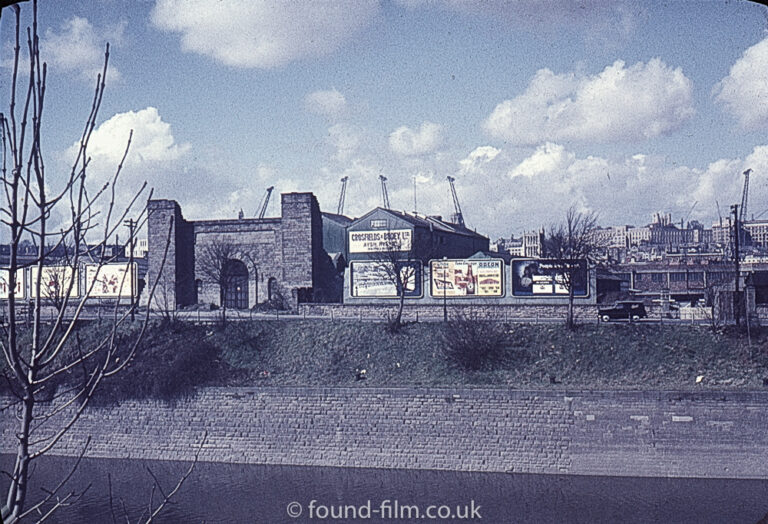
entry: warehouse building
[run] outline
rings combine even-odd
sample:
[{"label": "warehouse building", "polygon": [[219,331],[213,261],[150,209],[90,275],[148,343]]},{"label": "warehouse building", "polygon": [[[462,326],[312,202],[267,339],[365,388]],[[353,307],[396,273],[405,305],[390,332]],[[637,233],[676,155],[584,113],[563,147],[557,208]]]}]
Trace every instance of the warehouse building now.
[{"label": "warehouse building", "polygon": [[426,263],[429,259],[446,258],[466,258],[479,251],[489,251],[489,238],[461,225],[444,221],[441,217],[407,213],[379,207],[353,221],[347,228],[347,261],[370,260],[377,253],[389,251],[397,251]]}]

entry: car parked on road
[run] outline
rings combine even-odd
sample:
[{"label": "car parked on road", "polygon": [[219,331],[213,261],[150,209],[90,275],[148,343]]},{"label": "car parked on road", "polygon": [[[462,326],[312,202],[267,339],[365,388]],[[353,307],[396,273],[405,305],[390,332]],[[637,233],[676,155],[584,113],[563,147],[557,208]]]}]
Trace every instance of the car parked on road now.
[{"label": "car parked on road", "polygon": [[598,315],[601,320],[606,322],[619,319],[638,320],[643,318],[647,318],[647,314],[643,301],[617,301],[613,306],[601,308],[598,309]]}]

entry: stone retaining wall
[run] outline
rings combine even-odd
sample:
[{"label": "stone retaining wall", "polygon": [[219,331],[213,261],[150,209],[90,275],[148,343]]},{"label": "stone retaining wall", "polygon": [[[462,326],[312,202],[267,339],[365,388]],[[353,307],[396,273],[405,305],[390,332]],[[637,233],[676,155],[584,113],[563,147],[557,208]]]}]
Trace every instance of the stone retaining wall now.
[{"label": "stone retaining wall", "polygon": [[[501,321],[508,320],[538,322],[566,321],[567,305],[557,304],[525,304],[521,305],[501,304],[486,305],[478,304],[459,304],[451,303],[446,308],[449,319],[459,315],[472,316],[483,319]],[[340,318],[383,319],[394,318],[398,308],[396,302],[390,305],[380,304],[343,304],[321,303],[305,303],[299,305],[298,315],[320,316]],[[442,305],[432,304],[422,304],[418,305],[406,303],[403,312],[403,320],[410,321],[443,319],[444,311]],[[598,322],[598,306],[577,304],[574,307],[574,318],[581,323]],[[645,307],[650,319],[668,318],[665,312],[657,305]]]},{"label": "stone retaining wall", "polygon": [[[768,392],[606,392],[514,391],[501,389],[367,388],[209,388],[190,398],[171,404],[153,401],[127,402],[118,408],[90,408],[55,450],[60,455],[77,455],[87,436],[93,437],[89,455],[95,457],[190,460],[204,432],[209,435],[200,460],[227,462],[356,467],[627,476],[753,478],[768,478]],[[13,418],[7,408],[0,416],[0,442],[5,453],[13,450]]]}]

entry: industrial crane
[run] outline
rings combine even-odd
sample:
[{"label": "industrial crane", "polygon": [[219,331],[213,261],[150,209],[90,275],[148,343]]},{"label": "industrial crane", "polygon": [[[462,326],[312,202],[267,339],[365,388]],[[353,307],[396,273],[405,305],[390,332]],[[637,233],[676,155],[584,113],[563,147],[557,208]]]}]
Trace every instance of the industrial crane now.
[{"label": "industrial crane", "polygon": [[455,178],[451,176],[447,176],[447,179],[449,182],[453,200],[455,211],[452,222],[461,226],[465,226],[465,224],[457,195],[454,184]]},{"label": "industrial crane", "polygon": [[695,201],[689,210],[685,217],[681,222],[681,228],[683,228],[685,223],[687,223],[690,216],[692,212],[698,203],[698,201]]},{"label": "industrial crane", "polygon": [[381,182],[381,188],[383,205],[385,209],[390,209],[390,205],[388,193],[386,185],[387,178],[382,175],[378,175]]},{"label": "industrial crane", "polygon": [[348,178],[348,176],[345,176],[340,180],[342,184],[337,209],[337,214],[342,216],[344,208],[346,189]]},{"label": "industrial crane", "polygon": [[258,214],[258,219],[263,219],[265,215],[267,209],[271,194],[274,189],[274,185],[267,188],[265,196]]},{"label": "industrial crane", "polygon": [[747,203],[748,199],[749,179],[752,169],[748,169],[743,172],[743,174],[745,177],[740,210],[739,218],[739,222],[743,224],[747,217]]}]

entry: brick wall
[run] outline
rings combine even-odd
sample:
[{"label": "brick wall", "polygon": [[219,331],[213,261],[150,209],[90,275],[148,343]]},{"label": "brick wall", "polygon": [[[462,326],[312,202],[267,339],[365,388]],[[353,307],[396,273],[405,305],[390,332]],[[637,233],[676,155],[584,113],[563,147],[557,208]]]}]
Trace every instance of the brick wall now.
[{"label": "brick wall", "polygon": [[[589,475],[766,478],[768,469],[768,392],[704,392],[700,393],[520,391],[498,389],[356,388],[209,388],[190,398],[171,404],[150,401],[125,403],[119,408],[91,408],[55,450],[62,455],[76,455],[88,435],[92,436],[91,457],[190,460],[204,432],[209,436],[200,460],[245,463],[502,472],[565,473]],[[7,451],[13,447],[13,417],[6,411],[0,418],[0,442]]]}]

